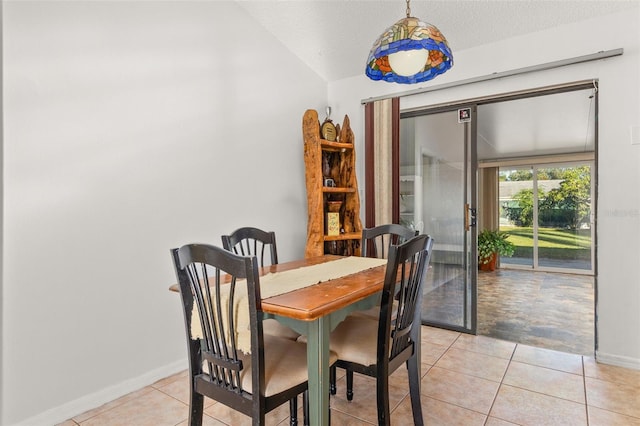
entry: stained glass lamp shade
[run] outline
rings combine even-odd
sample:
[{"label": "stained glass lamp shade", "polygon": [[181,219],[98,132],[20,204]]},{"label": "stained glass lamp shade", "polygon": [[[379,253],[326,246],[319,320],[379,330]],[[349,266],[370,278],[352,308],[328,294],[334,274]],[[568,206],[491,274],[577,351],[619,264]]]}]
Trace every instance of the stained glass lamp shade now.
[{"label": "stained glass lamp shade", "polygon": [[406,18],[400,20],[386,30],[373,45],[367,61],[366,75],[373,80],[380,80],[405,84],[411,84],[430,80],[450,69],[453,65],[453,56],[445,38],[435,26],[421,21],[417,18],[407,16]]}]

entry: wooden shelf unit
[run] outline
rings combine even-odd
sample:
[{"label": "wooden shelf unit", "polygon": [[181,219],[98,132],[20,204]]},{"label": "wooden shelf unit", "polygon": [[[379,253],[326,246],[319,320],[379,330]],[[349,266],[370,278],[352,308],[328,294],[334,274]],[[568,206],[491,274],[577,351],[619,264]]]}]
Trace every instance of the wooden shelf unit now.
[{"label": "wooden shelf unit", "polygon": [[[337,141],[329,141],[321,138],[319,117],[315,110],[308,110],[304,113],[302,126],[304,141],[305,174],[308,206],[307,240],[305,254],[307,258],[327,254],[350,255],[359,256],[362,226],[360,219],[360,204],[355,165],[354,134],[350,127],[349,119],[346,114],[342,125],[336,126],[338,136]],[[342,201],[339,212],[340,220],[340,235],[327,235],[326,222],[329,201]],[[333,179],[335,187],[325,186],[325,178]]]}]

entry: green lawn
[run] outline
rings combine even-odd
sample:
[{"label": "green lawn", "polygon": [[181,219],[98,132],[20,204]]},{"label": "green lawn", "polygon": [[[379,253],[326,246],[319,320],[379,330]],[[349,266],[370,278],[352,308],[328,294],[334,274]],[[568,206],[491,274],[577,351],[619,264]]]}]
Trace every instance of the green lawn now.
[{"label": "green lawn", "polygon": [[[539,256],[543,258],[556,259],[590,259],[591,253],[591,231],[587,229],[575,230],[544,228],[539,228],[538,233],[538,244]],[[508,240],[512,242],[516,247],[514,257],[523,257],[528,258],[532,257],[533,241],[533,229],[529,227],[501,226],[500,230],[509,233]]]}]

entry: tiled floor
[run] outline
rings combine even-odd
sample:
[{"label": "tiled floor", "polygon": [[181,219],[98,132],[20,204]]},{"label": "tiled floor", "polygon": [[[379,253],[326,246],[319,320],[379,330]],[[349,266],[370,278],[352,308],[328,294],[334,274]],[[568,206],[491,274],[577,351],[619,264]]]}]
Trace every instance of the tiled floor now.
[{"label": "tiled floor", "polygon": [[594,295],[594,277],[586,275],[520,270],[499,269],[493,272],[478,272],[478,334],[514,342],[566,352],[592,356],[595,350],[594,335],[594,314],[595,310]]},{"label": "tiled floor", "polygon": [[[591,426],[640,425],[640,371],[598,364],[592,358],[507,342],[483,336],[474,336],[423,326],[422,361],[422,404],[425,425],[476,425],[499,426],[514,425],[587,425]],[[184,372],[159,381],[152,385],[62,423],[66,426],[113,425],[157,426],[164,425],[187,425],[188,393],[187,376]],[[338,380],[338,395],[331,398],[332,425],[362,426],[376,424],[374,380],[356,374],[354,382],[354,400],[348,403],[344,395],[344,376]],[[411,410],[405,368],[395,372],[390,388],[391,418],[393,425],[404,426],[412,423]],[[231,411],[220,404],[207,399],[205,425],[250,425],[250,419]],[[288,425],[288,406],[284,405],[267,416],[267,425]]]},{"label": "tiled floor", "polygon": [[[477,334],[518,343],[589,356],[593,356],[595,347],[594,338],[594,277],[586,275],[520,270],[499,269],[493,272],[478,272],[477,291]],[[461,327],[465,324],[464,310],[465,285],[460,267],[456,265],[436,264],[428,277],[427,288],[423,304],[423,320],[427,322],[452,324]]]}]

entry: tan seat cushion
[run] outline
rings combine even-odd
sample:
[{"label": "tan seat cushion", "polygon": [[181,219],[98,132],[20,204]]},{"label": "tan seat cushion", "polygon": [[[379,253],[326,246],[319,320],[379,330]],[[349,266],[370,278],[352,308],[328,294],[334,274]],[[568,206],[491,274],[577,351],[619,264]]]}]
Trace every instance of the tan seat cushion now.
[{"label": "tan seat cushion", "polygon": [[348,317],[341,323],[336,328],[330,335],[330,349],[336,353],[339,359],[346,361],[353,362],[366,366],[375,365],[377,361],[376,355],[377,347],[378,320],[364,315],[353,315]]},{"label": "tan seat cushion", "polygon": [[278,321],[274,319],[267,319],[263,321],[263,331],[264,335],[268,335],[280,337],[295,341],[300,335],[292,329],[284,325]]},{"label": "tan seat cushion", "polygon": [[[264,337],[265,351],[265,396],[275,395],[308,380],[307,359],[307,349],[305,344],[280,337],[267,335],[265,333]],[[241,373],[242,387],[248,392],[252,393],[251,358],[250,354],[240,354],[245,367]],[[330,366],[337,361],[337,355],[332,352],[330,354]]]}]

